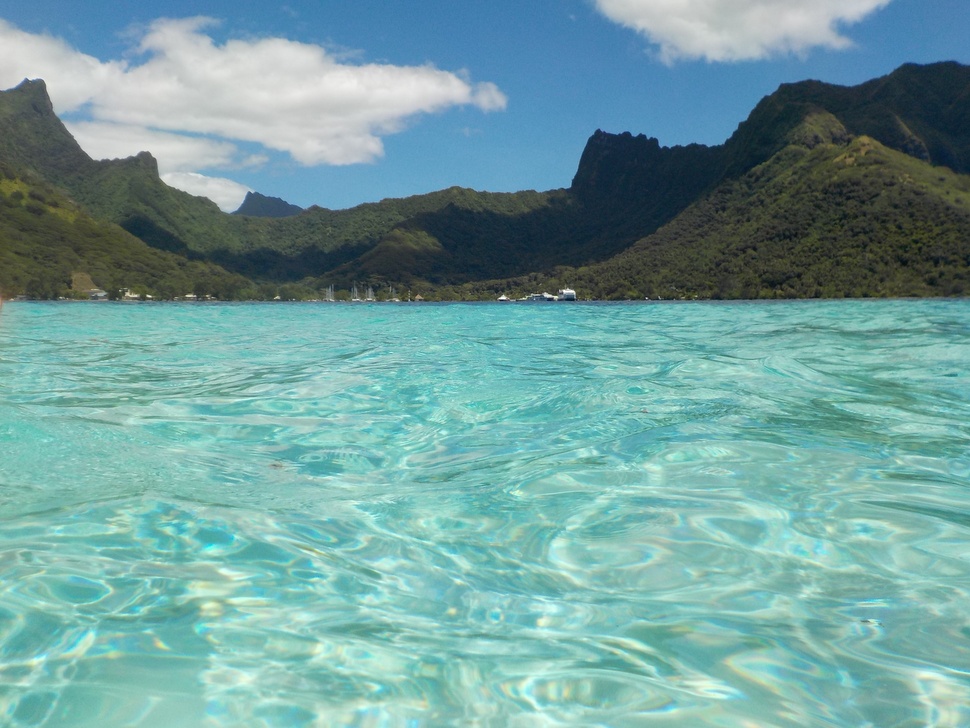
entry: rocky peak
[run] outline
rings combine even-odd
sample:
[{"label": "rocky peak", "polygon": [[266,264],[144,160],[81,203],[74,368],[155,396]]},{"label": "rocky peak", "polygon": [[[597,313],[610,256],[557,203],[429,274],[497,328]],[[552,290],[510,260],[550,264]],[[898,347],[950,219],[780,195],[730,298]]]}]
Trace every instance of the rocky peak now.
[{"label": "rocky peak", "polygon": [[620,170],[630,170],[646,166],[657,159],[661,149],[659,140],[640,134],[635,136],[629,132],[617,134],[608,133],[598,129],[589,139],[580,160],[578,169],[571,186],[576,192],[587,191],[602,181],[605,175],[611,175]]},{"label": "rocky peak", "polygon": [[687,146],[662,147],[657,139],[640,134],[635,136],[628,132],[612,134],[597,130],[590,138],[582,155],[571,189],[577,196],[588,202],[601,202],[609,200],[611,204],[624,200],[631,202],[649,200],[651,205],[662,199],[689,199],[711,184],[719,168],[720,148],[694,144]]},{"label": "rocky peak", "polygon": [[142,151],[131,157],[108,160],[102,160],[99,164],[106,165],[110,165],[114,167],[141,173],[146,173],[153,178],[160,178],[157,159],[149,152]]},{"label": "rocky peak", "polygon": [[242,205],[232,214],[259,217],[279,218],[293,216],[303,212],[303,208],[289,203],[277,197],[269,197],[253,191],[248,191]]},{"label": "rocky peak", "polygon": [[21,96],[25,102],[29,104],[31,109],[40,116],[54,116],[54,108],[47,89],[45,81],[41,79],[25,79],[21,83],[12,90],[16,95]]}]

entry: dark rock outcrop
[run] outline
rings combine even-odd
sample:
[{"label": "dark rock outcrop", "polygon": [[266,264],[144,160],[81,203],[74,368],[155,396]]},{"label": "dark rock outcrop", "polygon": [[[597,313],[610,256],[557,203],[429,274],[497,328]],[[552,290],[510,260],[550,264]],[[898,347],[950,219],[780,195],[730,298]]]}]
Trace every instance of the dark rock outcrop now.
[{"label": "dark rock outcrop", "polygon": [[285,201],[280,198],[266,196],[254,191],[249,191],[240,207],[231,214],[256,217],[279,218],[295,216],[303,212],[303,208]]}]

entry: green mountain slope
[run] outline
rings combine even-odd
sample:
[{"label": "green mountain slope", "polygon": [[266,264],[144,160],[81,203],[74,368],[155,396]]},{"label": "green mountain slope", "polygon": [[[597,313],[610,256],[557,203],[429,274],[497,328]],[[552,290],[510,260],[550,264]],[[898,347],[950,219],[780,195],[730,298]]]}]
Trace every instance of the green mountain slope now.
[{"label": "green mountain slope", "polygon": [[5,297],[20,295],[46,299],[67,296],[85,297],[87,288],[95,286],[113,293],[123,288],[167,298],[192,292],[213,294],[225,298],[255,295],[246,279],[204,261],[190,261],[181,256],[153,249],[113,223],[94,219],[75,203],[49,184],[0,164],[0,293]]},{"label": "green mountain slope", "polygon": [[[494,194],[456,188],[408,198],[386,200],[337,211],[315,207],[296,215],[276,219],[223,214],[212,202],[170,188],[159,179],[156,161],[146,152],[125,160],[91,161],[55,115],[43,81],[25,81],[14,89],[0,94],[0,158],[15,168],[27,170],[62,189],[97,218],[112,221],[156,248],[196,259],[207,259],[260,281],[292,281],[333,272],[337,280],[371,276],[371,268],[396,237],[355,265],[351,262],[377,246],[401,223],[413,228],[418,217],[443,234],[446,247],[472,223],[461,215],[490,218],[508,229],[507,219],[548,206],[545,196],[535,192]],[[529,224],[523,232],[505,233],[515,241],[504,249],[521,267],[538,256],[517,250],[536,235]],[[485,228],[476,245],[463,238],[454,245],[469,246],[457,259],[462,266],[492,242],[491,232]],[[447,265],[442,269],[464,281],[469,274]],[[375,267],[384,271],[388,264],[379,262]],[[458,228],[448,229],[452,219]]]},{"label": "green mountain slope", "polygon": [[[672,229],[689,238],[698,232],[697,212],[741,185],[750,199],[746,206],[731,202],[743,217],[765,206],[774,189],[749,182],[753,170],[790,163],[799,175],[839,177],[837,166],[814,166],[790,151],[793,145],[813,158],[831,147],[869,138],[880,156],[891,150],[923,165],[914,179],[940,172],[937,187],[960,198],[962,179],[947,172],[970,172],[970,69],[957,63],[904,66],[887,76],[850,88],[810,81],[785,85],[761,101],[723,146],[664,147],[643,135],[594,133],[587,144],[570,187],[546,192],[490,193],[458,188],[335,211],[316,207],[282,218],[227,215],[207,200],[172,189],[161,181],[154,158],[147,152],[125,160],[91,161],[55,115],[42,81],[28,81],[0,95],[0,161],[19,178],[41,181],[95,220],[116,224],[154,249],[178,255],[181,261],[206,261],[270,287],[300,281],[311,290],[331,284],[348,288],[352,281],[442,287],[466,286],[464,295],[482,281],[519,278],[533,282],[564,266],[615,273],[612,260],[642,239],[667,240]],[[770,246],[738,250],[744,271],[719,270],[715,282],[690,279],[697,295],[763,295],[765,291],[815,296],[816,289],[750,274],[777,250]],[[927,191],[930,208],[907,202],[900,207],[847,208],[837,196],[821,195],[807,186],[815,201],[845,216],[860,214],[895,241],[892,231],[942,216],[941,229],[959,229],[964,220]],[[661,257],[635,264],[636,276],[625,274],[589,288],[613,296],[649,289],[661,291],[663,278],[679,269]],[[820,232],[829,213],[822,207],[815,227],[788,226],[803,244],[838,231]],[[723,232],[705,231],[704,241],[744,236],[739,221],[716,215]],[[877,171],[866,162],[855,168],[862,188]],[[818,284],[823,295],[844,294],[850,287]],[[927,291],[960,290],[960,284],[936,281]],[[802,210],[804,200],[793,192],[785,205]],[[793,265],[807,264],[796,248],[789,249]],[[883,290],[924,290],[912,283]],[[786,220],[787,208],[772,213]],[[916,253],[934,257],[927,246]]]},{"label": "green mountain slope", "polygon": [[807,117],[822,109],[835,116],[852,136],[867,135],[891,148],[962,173],[970,172],[970,68],[953,62],[925,65],[907,64],[888,75],[851,88],[812,81],[782,85],[776,92],[761,101],[725,145],[725,178],[734,177],[763,162],[785,145],[789,133]]},{"label": "green mountain slope", "polygon": [[739,179],[727,182],[654,234],[609,261],[566,274],[578,290],[603,298],[730,298],[912,296],[967,295],[970,291],[970,178],[891,149],[868,136],[852,137],[833,116],[819,112],[790,134],[790,144]]},{"label": "green mountain slope", "polygon": [[148,151],[124,160],[93,161],[80,147],[55,114],[44,81],[25,81],[18,86],[0,95],[0,159],[14,169],[24,170],[60,188],[97,218],[114,222],[155,248],[184,254],[232,244],[237,237],[225,222],[226,216],[210,200],[189,195],[164,184],[158,176],[157,164]]}]

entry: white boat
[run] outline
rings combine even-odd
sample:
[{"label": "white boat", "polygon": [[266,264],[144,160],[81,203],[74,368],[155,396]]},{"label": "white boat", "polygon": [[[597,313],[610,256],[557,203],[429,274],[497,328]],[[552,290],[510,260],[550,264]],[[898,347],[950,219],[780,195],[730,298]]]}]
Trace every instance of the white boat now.
[{"label": "white boat", "polygon": [[535,293],[531,294],[520,300],[527,301],[556,301],[557,297],[547,292],[541,293]]},{"label": "white boat", "polygon": [[356,284],[353,284],[351,294],[351,302],[357,302],[361,301]]},{"label": "white boat", "polygon": [[373,288],[370,286],[368,286],[366,295],[364,300],[368,302],[372,302],[376,300]]},{"label": "white boat", "polygon": [[577,301],[575,290],[568,288],[563,288],[558,291],[557,300],[562,301]]},{"label": "white boat", "polygon": [[497,301],[502,302],[507,302],[512,300],[507,296],[508,295],[503,294],[502,295],[498,297]]}]

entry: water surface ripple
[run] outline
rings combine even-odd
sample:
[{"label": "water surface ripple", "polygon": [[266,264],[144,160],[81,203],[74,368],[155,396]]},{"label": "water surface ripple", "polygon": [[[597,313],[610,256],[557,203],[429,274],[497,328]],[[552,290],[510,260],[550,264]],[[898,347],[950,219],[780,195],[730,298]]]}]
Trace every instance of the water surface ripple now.
[{"label": "water surface ripple", "polygon": [[571,305],[213,305],[15,304],[4,307],[0,327],[0,726],[114,726],[968,726],[970,714],[970,301],[859,301],[839,302]]}]

